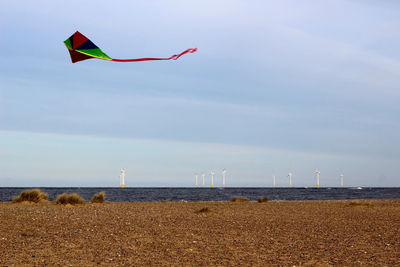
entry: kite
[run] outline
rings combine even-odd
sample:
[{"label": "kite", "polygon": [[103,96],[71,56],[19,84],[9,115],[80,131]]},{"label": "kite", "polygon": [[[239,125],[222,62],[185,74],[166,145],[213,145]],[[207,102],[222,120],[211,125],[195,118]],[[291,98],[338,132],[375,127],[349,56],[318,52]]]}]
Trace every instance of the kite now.
[{"label": "kite", "polygon": [[183,55],[189,53],[193,53],[197,51],[197,48],[190,48],[180,53],[167,58],[147,58],[125,59],[114,59],[110,57],[106,54],[100,49],[91,41],[86,37],[79,32],[77,30],[73,35],[66,40],[64,42],[70,54],[72,62],[73,63],[89,59],[96,58],[110,61],[119,62],[138,62],[142,61],[165,60],[175,60],[179,59]]}]

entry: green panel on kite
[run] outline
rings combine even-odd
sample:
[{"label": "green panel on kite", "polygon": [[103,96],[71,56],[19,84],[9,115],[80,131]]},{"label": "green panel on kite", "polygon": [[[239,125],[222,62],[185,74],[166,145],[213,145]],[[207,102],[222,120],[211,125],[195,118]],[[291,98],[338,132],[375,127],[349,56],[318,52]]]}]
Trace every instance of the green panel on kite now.
[{"label": "green panel on kite", "polygon": [[72,45],[69,37],[68,39],[64,41],[65,45],[69,48],[72,49]]},{"label": "green panel on kite", "polygon": [[111,58],[102,51],[102,50],[98,48],[96,49],[90,49],[76,50],[77,52],[81,52],[86,54],[105,59],[107,59],[111,60]]}]

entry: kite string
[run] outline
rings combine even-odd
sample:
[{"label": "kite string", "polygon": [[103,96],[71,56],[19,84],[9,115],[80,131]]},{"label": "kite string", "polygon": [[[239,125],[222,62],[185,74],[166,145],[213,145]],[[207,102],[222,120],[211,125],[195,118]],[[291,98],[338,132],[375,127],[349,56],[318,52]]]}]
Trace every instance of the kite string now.
[{"label": "kite string", "polygon": [[182,55],[189,53],[193,53],[197,51],[197,48],[190,48],[186,50],[179,54],[176,54],[168,58],[147,58],[129,59],[112,59],[112,61],[121,62],[136,62],[143,61],[160,60],[171,60],[171,59],[175,60],[179,59]]}]

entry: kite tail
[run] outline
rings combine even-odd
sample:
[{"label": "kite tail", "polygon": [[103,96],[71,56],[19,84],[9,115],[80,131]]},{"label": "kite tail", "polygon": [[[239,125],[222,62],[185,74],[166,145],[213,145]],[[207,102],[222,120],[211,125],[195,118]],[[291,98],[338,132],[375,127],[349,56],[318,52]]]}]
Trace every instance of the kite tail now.
[{"label": "kite tail", "polygon": [[121,62],[135,62],[146,61],[163,60],[175,60],[179,59],[182,55],[189,53],[193,53],[197,51],[197,48],[190,48],[177,55],[176,54],[168,58],[147,58],[129,59],[113,59],[110,61]]}]

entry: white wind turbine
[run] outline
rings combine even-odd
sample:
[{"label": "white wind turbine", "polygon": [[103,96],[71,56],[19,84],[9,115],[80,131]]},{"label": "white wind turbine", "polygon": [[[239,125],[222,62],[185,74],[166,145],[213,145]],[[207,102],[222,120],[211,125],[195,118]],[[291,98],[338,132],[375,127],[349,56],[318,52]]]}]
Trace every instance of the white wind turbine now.
[{"label": "white wind turbine", "polygon": [[225,188],[226,182],[226,169],[223,169],[222,172],[222,180],[223,188]]},{"label": "white wind turbine", "polygon": [[205,173],[202,173],[202,186],[204,189],[205,185]]},{"label": "white wind turbine", "polygon": [[120,174],[120,187],[123,188],[125,187],[125,170],[122,168],[121,167]]},{"label": "white wind turbine", "polygon": [[215,173],[212,171],[210,172],[211,178],[211,186],[213,189],[214,182],[213,184],[214,178]]},{"label": "white wind turbine", "polygon": [[196,189],[198,186],[198,176],[199,175],[195,174],[195,181],[196,185],[195,183]]},{"label": "white wind turbine", "polygon": [[273,188],[277,187],[276,186],[276,177],[274,173],[273,175]]},{"label": "white wind turbine", "polygon": [[290,171],[288,175],[289,179],[289,187],[292,188],[292,174]]},{"label": "white wind turbine", "polygon": [[340,174],[341,188],[343,188],[343,176],[345,175],[341,174]]},{"label": "white wind turbine", "polygon": [[319,188],[319,183],[320,185],[319,181],[320,175],[320,171],[317,169],[316,168],[315,172],[317,180],[317,188]]}]

